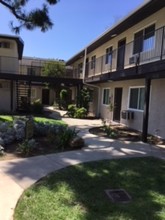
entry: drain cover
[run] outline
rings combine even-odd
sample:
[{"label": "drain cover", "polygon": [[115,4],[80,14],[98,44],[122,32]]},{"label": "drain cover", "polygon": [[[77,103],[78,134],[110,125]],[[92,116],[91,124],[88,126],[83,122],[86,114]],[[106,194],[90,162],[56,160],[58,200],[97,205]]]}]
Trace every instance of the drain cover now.
[{"label": "drain cover", "polygon": [[131,198],[129,194],[123,189],[109,189],[105,190],[105,192],[109,198],[110,198],[112,202],[122,203],[126,203],[130,202]]}]

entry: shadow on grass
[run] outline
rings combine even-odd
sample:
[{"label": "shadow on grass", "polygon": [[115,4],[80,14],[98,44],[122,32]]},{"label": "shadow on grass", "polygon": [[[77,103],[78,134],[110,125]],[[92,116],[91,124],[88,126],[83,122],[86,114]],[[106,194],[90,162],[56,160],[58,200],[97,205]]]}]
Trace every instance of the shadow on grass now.
[{"label": "shadow on grass", "polygon": [[[21,200],[17,207],[16,216],[18,216],[17,213],[31,212],[30,217],[37,219],[37,216],[43,216],[43,219],[69,219],[102,220],[119,219],[152,220],[160,220],[165,218],[165,162],[154,158],[149,157],[147,158],[121,159],[117,160],[94,162],[73,166],[51,174],[34,185],[29,191],[24,194],[23,200]],[[130,194],[132,198],[131,202],[127,204],[112,203],[106,195],[104,190],[109,189],[118,189],[120,188],[124,189]],[[32,207],[37,207],[41,205],[41,209],[36,210]],[[45,192],[48,196],[48,199],[46,195],[42,197]],[[21,219],[22,216],[14,219]],[[51,215],[55,211],[55,216]],[[54,207],[54,211],[51,208]],[[46,212],[42,210],[44,208]]]}]

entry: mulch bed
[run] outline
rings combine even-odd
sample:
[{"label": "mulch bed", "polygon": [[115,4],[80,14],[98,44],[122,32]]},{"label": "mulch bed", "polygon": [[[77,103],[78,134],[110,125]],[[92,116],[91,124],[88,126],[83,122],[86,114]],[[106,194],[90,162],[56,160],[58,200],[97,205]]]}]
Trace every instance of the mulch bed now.
[{"label": "mulch bed", "polygon": [[[102,126],[98,127],[94,127],[89,130],[90,133],[103,137],[115,139],[122,141],[127,141],[136,142],[141,141],[141,132],[138,131],[127,127],[122,125],[110,125],[110,127],[112,130],[116,135],[115,137],[111,136],[108,136],[106,132],[104,127]],[[149,135],[148,138],[148,143],[155,145],[160,144],[158,145],[162,145],[165,144],[165,140],[162,140],[151,135]]]},{"label": "mulch bed", "polygon": [[[40,138],[35,138],[36,142],[37,142],[37,146],[30,155],[26,156],[29,157],[43,155],[54,153],[66,151],[70,151],[75,149],[69,148],[65,148],[64,150],[60,149],[57,149],[55,144],[51,143],[50,142],[46,137],[38,137]],[[27,157],[23,155],[18,152],[17,148],[20,142],[15,142],[5,147],[5,154],[2,156],[0,156],[0,161],[5,160],[9,160],[19,158],[25,158]]]}]

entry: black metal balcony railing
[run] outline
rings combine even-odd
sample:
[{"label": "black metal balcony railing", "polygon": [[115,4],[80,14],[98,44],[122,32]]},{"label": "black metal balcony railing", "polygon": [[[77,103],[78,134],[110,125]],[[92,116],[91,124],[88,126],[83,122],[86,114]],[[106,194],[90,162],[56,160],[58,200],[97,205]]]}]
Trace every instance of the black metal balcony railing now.
[{"label": "black metal balcony railing", "polygon": [[[124,69],[138,65],[140,65],[160,60],[165,59],[165,27],[162,27],[154,32],[147,37],[148,36],[143,37],[143,39],[138,39],[127,44],[121,47],[114,50],[109,54],[104,54],[103,56],[96,58],[95,62],[90,62],[86,63],[86,70],[85,77],[88,78],[93,76],[100,75],[106,73]],[[78,71],[76,67],[73,71],[75,73],[79,72]],[[141,45],[139,45],[139,51],[137,42],[141,42]],[[136,43],[136,54],[134,48]]]},{"label": "black metal balcony railing", "polygon": [[[28,62],[26,59],[25,63],[25,65],[23,61],[20,61],[19,63],[18,58],[13,57],[1,56],[0,57],[0,73],[13,74],[27,75],[38,76],[43,76],[43,69],[44,63],[42,62],[32,62],[34,63]],[[81,78],[79,73],[72,70],[74,69],[70,68],[66,68],[65,72],[60,76],[58,77],[63,78],[71,78],[77,79]]]}]

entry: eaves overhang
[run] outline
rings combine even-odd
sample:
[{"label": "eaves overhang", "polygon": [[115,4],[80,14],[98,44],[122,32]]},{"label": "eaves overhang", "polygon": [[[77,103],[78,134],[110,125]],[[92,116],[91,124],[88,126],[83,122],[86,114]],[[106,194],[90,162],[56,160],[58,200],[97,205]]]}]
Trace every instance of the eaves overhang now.
[{"label": "eaves overhang", "polygon": [[[108,41],[118,35],[135,25],[151,15],[158,11],[164,7],[165,7],[165,1],[163,0],[150,0],[134,11],[118,23],[107,31],[103,33],[103,34],[90,44],[86,46],[87,50],[87,53],[89,53]],[[79,59],[83,57],[85,52],[85,48],[71,58],[66,62],[66,65],[70,65]]]},{"label": "eaves overhang", "polygon": [[6,35],[0,34],[0,38],[9,39],[10,40],[14,40],[15,41],[17,45],[18,55],[18,59],[21,60],[23,55],[24,43],[22,39],[20,37],[11,35]]}]

